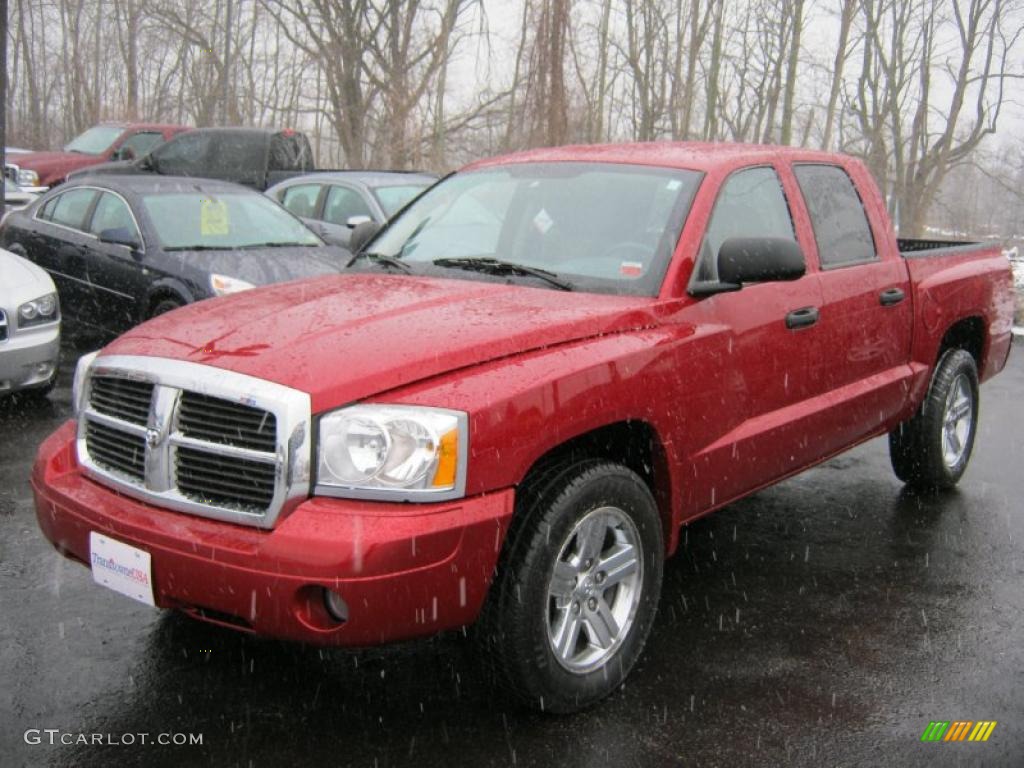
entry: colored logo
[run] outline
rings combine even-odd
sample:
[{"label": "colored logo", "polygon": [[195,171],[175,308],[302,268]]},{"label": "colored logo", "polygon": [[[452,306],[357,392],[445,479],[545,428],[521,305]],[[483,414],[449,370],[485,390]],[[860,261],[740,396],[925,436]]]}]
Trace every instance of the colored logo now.
[{"label": "colored logo", "polygon": [[988,741],[998,721],[931,721],[923,732],[920,740],[924,742],[949,741],[975,741],[979,742]]}]

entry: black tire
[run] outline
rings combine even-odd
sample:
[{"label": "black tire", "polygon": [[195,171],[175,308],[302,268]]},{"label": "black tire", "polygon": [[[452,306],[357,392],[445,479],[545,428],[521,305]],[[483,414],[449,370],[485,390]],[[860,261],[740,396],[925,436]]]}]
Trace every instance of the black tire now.
[{"label": "black tire", "polygon": [[156,301],[151,308],[147,319],[150,319],[183,306],[186,303],[179,299],[171,297],[164,297]]},{"label": "black tire", "polygon": [[[525,706],[553,713],[572,713],[602,700],[622,683],[641,653],[655,617],[661,588],[664,553],[662,525],[652,492],[638,475],[621,465],[600,459],[550,467],[520,493],[515,516],[480,624],[483,659],[499,685]],[[556,560],[566,557],[578,558],[586,528],[600,533],[599,555],[585,561],[580,558],[579,573],[564,599],[551,596]],[[633,554],[636,565],[629,575],[610,575],[598,569],[614,554],[621,557],[634,542]],[[578,640],[565,642],[566,652],[556,656],[551,633],[560,620],[568,623],[573,614]],[[629,617],[618,623],[600,623],[603,628],[617,627],[613,642],[594,644],[594,625],[603,611]],[[587,653],[599,655],[586,666]],[[595,564],[584,573],[583,566],[589,561]],[[574,671],[565,664],[580,663]]]},{"label": "black tire", "polygon": [[[952,349],[943,354],[935,370],[925,399],[915,416],[892,431],[889,436],[891,462],[896,475],[907,484],[920,489],[948,489],[956,485],[966,469],[970,459],[977,430],[979,406],[979,389],[977,368],[972,356],[964,350]],[[963,399],[960,395],[966,395],[969,400],[969,422],[955,442],[947,442],[947,417],[952,417],[963,408],[950,410],[954,401],[962,403]]]}]

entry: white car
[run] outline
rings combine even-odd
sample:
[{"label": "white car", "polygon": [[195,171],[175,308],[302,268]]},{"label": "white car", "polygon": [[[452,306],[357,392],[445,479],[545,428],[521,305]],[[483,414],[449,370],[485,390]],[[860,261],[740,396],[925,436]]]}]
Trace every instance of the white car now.
[{"label": "white car", "polygon": [[12,211],[20,210],[26,207],[37,199],[39,195],[31,192],[27,192],[8,179],[5,178],[0,180],[5,204],[4,211],[0,219],[0,223]]},{"label": "white car", "polygon": [[60,348],[60,312],[58,296],[54,283],[46,271],[32,263],[4,249],[0,249],[0,395],[20,390],[41,394],[48,392],[56,381]]}]

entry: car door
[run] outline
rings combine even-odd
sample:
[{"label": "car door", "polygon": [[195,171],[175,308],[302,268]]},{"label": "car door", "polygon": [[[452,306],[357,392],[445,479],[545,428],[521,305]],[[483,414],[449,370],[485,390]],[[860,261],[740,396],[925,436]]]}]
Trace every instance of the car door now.
[{"label": "car door", "polygon": [[357,189],[341,184],[332,184],[328,188],[323,206],[322,219],[326,240],[347,247],[354,227],[349,224],[352,217],[366,217],[366,219],[379,220],[380,216],[375,216],[369,204]]},{"label": "car door", "polygon": [[[698,505],[713,505],[740,495],[791,472],[815,459],[818,451],[813,419],[814,403],[825,392],[821,361],[823,336],[817,322],[823,303],[817,276],[811,267],[803,277],[794,281],[745,284],[741,290],[706,295],[691,310],[695,327],[708,329],[701,346],[703,358],[714,358],[717,381],[688,381],[686,385],[702,389],[697,402],[691,401],[691,434],[700,436],[693,467],[703,495]],[[717,283],[717,252],[730,237],[795,239],[804,247],[805,233],[798,235],[780,176],[772,165],[736,170],[721,185],[690,282],[690,293],[701,296]]]},{"label": "car door", "polygon": [[[144,247],[140,229],[126,200],[112,191],[102,191],[94,207],[88,229],[94,237],[86,245],[85,267],[88,281],[91,287],[91,311],[97,325],[112,333],[120,333],[135,325],[140,315],[140,303],[145,295],[148,281],[143,263]],[[100,241],[100,233],[114,230],[134,238],[140,247],[136,249],[125,245]]]},{"label": "car door", "polygon": [[36,214],[35,233],[26,245],[29,258],[49,272],[58,290],[62,314],[67,322],[91,324],[91,287],[85,265],[86,248],[91,238],[84,230],[98,191],[91,187],[76,187],[63,192],[48,201]]},{"label": "car door", "polygon": [[821,330],[832,359],[824,374],[833,405],[820,431],[826,448],[836,451],[872,433],[900,411],[905,400],[912,325],[909,277],[900,259],[882,258],[875,243],[883,241],[874,235],[857,188],[845,169],[835,164],[798,163],[792,167],[813,227],[824,300],[829,312],[822,317]]}]

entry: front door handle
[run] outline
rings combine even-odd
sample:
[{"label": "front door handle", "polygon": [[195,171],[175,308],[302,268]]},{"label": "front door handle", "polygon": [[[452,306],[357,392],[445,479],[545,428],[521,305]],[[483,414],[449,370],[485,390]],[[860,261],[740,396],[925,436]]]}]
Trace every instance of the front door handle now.
[{"label": "front door handle", "polygon": [[786,316],[786,327],[789,329],[797,329],[814,325],[819,320],[819,310],[815,307],[806,307],[789,312]]},{"label": "front door handle", "polygon": [[883,306],[891,306],[899,303],[903,301],[905,297],[905,294],[903,290],[899,288],[890,288],[881,292],[879,296],[880,304]]}]

